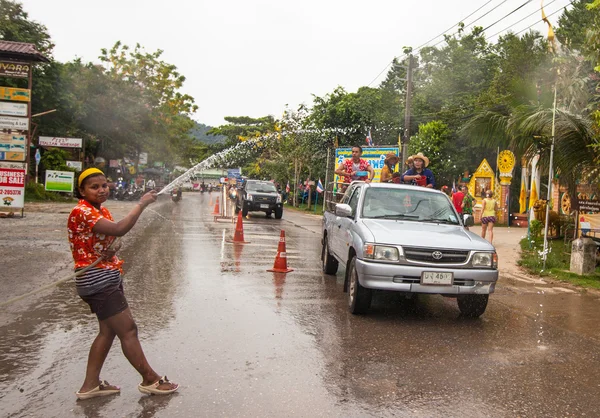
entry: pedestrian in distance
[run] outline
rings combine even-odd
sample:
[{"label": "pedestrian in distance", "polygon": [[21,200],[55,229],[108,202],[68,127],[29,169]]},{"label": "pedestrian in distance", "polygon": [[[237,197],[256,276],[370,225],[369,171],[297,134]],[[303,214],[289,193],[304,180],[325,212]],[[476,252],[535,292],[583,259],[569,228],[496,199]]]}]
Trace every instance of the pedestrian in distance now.
[{"label": "pedestrian in distance", "polygon": [[462,217],[463,211],[463,201],[465,196],[462,190],[462,188],[459,188],[459,190],[453,193],[452,196],[452,201],[455,208],[461,217]]},{"label": "pedestrian in distance", "polygon": [[414,167],[406,171],[402,176],[402,182],[429,188],[435,188],[435,179],[431,170],[427,168],[429,165],[429,159],[420,152],[411,157],[413,160]]},{"label": "pedestrian in distance", "polygon": [[400,160],[396,154],[392,153],[388,153],[384,161],[384,166],[382,169],[380,176],[380,182],[385,183],[392,182],[392,177],[395,170],[395,166],[397,165]]},{"label": "pedestrian in distance", "polygon": [[145,394],[170,394],[178,389],[178,385],[169,381],[166,376],[161,376],[152,369],[145,356],[138,338],[138,330],[124,294],[122,278],[122,261],[116,255],[119,246],[111,246],[117,237],[121,237],[131,230],[146,207],[157,200],[157,194],[154,190],[144,194],[137,205],[120,222],[115,222],[109,210],[101,205],[107,200],[109,194],[107,180],[103,172],[95,167],[84,171],[79,175],[77,194],[80,200],[68,217],[68,235],[76,271],[86,270],[76,277],[76,286],[78,294],[90,307],[92,313],[96,314],[99,324],[99,332],[90,348],[84,382],[76,395],[80,399],[84,399],[120,393],[120,388],[100,379],[100,372],[115,337],[119,338],[124,355],[141,376],[142,380],[138,387],[139,391]]},{"label": "pedestrian in distance", "polygon": [[[464,218],[468,215],[473,216],[473,208],[475,200],[475,199],[469,192],[467,187],[463,185],[462,187],[461,185],[461,190],[464,196],[463,199],[461,206],[463,215]],[[468,230],[468,227],[465,228]]]},{"label": "pedestrian in distance", "polygon": [[370,183],[374,177],[374,170],[367,160],[361,158],[362,154],[362,147],[357,145],[352,147],[352,158],[346,159],[340,164],[335,172],[339,176],[344,177],[344,182],[346,185],[356,180]]},{"label": "pedestrian in distance", "polygon": [[496,213],[498,210],[498,205],[497,201],[493,197],[493,192],[490,190],[486,190],[486,196],[483,200],[482,215],[481,223],[482,221],[482,231],[481,236],[485,239],[487,234],[491,244],[493,241],[493,228],[496,221]]}]

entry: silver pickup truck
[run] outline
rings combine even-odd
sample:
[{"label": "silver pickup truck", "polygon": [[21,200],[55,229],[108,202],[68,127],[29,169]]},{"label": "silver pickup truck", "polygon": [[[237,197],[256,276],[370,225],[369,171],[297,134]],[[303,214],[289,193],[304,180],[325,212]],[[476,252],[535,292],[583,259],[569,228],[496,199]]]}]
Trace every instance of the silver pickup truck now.
[{"label": "silver pickup truck", "polygon": [[340,263],[346,267],[344,291],[348,293],[348,309],[355,314],[366,313],[370,307],[373,290],[405,292],[409,298],[413,294],[424,293],[456,297],[461,314],[470,317],[478,317],[484,313],[487,306],[489,294],[493,293],[498,276],[498,261],[495,249],[490,243],[464,228],[473,224],[472,216],[465,220],[461,218],[446,195],[439,191],[418,186],[378,183],[353,182],[348,187],[340,203],[330,203],[323,217],[322,256],[323,271],[327,274],[336,274]]}]

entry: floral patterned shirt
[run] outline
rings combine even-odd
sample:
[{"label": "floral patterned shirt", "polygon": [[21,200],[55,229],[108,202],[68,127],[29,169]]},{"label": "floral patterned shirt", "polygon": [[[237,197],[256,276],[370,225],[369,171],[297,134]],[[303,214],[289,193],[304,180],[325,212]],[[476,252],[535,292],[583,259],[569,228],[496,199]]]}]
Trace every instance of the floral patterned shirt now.
[{"label": "floral patterned shirt", "polygon": [[[353,166],[354,163],[352,157],[343,161],[344,171],[347,173],[354,171]],[[359,180],[363,181],[368,179],[368,175],[366,176],[352,176],[352,178],[347,175],[344,179],[344,183],[350,183],[355,180]],[[358,171],[367,171],[370,165],[368,161],[364,159],[360,159],[358,165]]]},{"label": "floral patterned shirt", "polygon": [[[71,211],[68,221],[68,235],[71,249],[75,264],[75,269],[83,268],[95,262],[110,245],[114,241],[115,237],[93,232],[92,228],[100,219],[104,218],[113,221],[112,216],[107,208],[103,207],[97,209],[84,199],[81,199],[76,207]],[[123,261],[114,255],[111,259],[101,261],[95,268],[110,270],[119,270],[122,274],[122,267]]]}]

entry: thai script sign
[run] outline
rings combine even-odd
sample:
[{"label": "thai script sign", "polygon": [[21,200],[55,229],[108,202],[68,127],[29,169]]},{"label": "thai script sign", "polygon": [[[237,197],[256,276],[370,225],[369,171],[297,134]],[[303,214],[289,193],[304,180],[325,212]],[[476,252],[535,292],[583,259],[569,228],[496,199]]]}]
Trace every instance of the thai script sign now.
[{"label": "thai script sign", "polygon": [[596,200],[588,199],[581,199],[580,198],[579,203],[580,212],[585,213],[593,213],[595,214],[600,213],[600,201]]},{"label": "thai script sign", "polygon": [[71,138],[49,137],[45,137],[41,136],[39,139],[39,146],[53,147],[74,148],[82,148],[82,138]]},{"label": "thai script sign", "polygon": [[31,98],[31,91],[28,89],[24,89],[8,87],[0,87],[0,100],[18,101],[25,102],[29,102]]},{"label": "thai script sign", "polygon": [[12,62],[4,61],[0,61],[0,76],[14,77],[21,78],[29,78],[30,67],[31,68],[29,64]]},{"label": "thai script sign", "polygon": [[47,170],[45,180],[45,190],[49,191],[68,192],[73,192],[74,176],[74,172],[63,171],[59,171]]},{"label": "thai script sign", "polygon": [[0,129],[6,130],[10,130],[29,131],[29,118],[22,118],[10,116],[0,116]]},{"label": "thai script sign", "polygon": [[[381,171],[384,166],[384,162],[387,154],[392,153],[399,156],[399,151],[398,147],[364,147],[361,158],[367,160],[374,170],[375,175],[373,179],[374,182],[379,182]],[[352,148],[337,148],[335,152],[335,169],[346,159],[352,158]],[[336,174],[333,181],[337,182],[343,182],[343,178],[341,178]],[[398,166],[396,170],[402,170],[402,166]]]},{"label": "thai script sign", "polygon": [[26,169],[24,163],[18,163],[0,162],[0,207],[5,208],[24,208],[24,193]]},{"label": "thai script sign", "polygon": [[28,104],[24,103],[4,102],[0,102],[0,115],[15,116],[21,116],[26,117],[28,114]]}]

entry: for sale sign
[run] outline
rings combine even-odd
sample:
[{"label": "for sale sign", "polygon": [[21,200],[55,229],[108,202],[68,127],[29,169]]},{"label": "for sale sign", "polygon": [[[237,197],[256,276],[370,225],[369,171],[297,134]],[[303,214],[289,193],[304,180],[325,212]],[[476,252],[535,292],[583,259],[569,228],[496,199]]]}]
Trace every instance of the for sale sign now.
[{"label": "for sale sign", "polygon": [[0,162],[0,208],[24,208],[24,197],[25,177],[26,173],[25,164],[19,163]]}]

